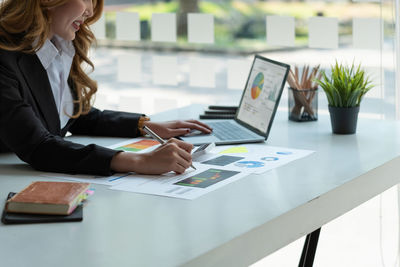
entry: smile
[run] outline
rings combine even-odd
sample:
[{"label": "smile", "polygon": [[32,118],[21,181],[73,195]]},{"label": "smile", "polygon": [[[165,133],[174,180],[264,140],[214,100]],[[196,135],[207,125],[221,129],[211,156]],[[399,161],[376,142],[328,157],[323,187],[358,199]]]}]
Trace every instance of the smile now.
[{"label": "smile", "polygon": [[77,30],[81,29],[80,28],[81,23],[78,21],[74,21],[72,24],[73,27]]}]

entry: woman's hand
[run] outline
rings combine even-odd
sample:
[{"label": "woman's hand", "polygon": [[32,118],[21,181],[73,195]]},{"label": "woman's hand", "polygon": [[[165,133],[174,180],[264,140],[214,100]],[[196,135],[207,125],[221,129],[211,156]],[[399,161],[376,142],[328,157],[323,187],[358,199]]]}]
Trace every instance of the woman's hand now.
[{"label": "woman's hand", "polygon": [[117,172],[134,172],[144,174],[160,174],[172,171],[178,174],[182,173],[192,164],[191,151],[194,145],[175,139],[171,139],[153,151],[147,153],[137,154],[125,152],[116,153],[111,162],[111,169]]},{"label": "woman's hand", "polygon": [[212,129],[211,127],[204,123],[200,122],[196,120],[184,120],[186,121],[176,120],[178,121],[158,122],[147,121],[143,124],[148,127],[156,133],[163,138],[169,138],[187,134],[192,130],[198,130],[204,133],[211,133]]}]

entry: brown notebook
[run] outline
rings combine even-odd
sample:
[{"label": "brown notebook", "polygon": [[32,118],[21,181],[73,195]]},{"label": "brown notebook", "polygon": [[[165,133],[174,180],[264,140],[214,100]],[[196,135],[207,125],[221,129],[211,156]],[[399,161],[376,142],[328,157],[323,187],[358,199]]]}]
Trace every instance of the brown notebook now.
[{"label": "brown notebook", "polygon": [[6,206],[7,213],[8,212],[38,214],[47,214],[70,215],[81,201],[86,198],[86,192],[90,184],[88,183],[62,182],[47,182],[40,181],[32,183],[27,187],[7,201]]}]

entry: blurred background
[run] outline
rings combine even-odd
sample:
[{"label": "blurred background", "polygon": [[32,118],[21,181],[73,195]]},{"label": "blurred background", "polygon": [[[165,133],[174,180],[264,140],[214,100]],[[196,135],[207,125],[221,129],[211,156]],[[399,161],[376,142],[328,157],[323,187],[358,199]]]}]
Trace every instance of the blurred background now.
[{"label": "blurred background", "polygon": [[[91,75],[100,85],[94,105],[99,108],[151,114],[196,103],[238,105],[254,55],[257,54],[301,68],[306,65],[319,66],[329,74],[329,67],[337,61],[347,64],[360,64],[370,76],[375,86],[365,97],[361,106],[360,116],[376,119],[397,119],[396,64],[396,1],[289,1],[223,0],[211,1],[199,0],[159,1],[105,0],[104,16],[92,27],[99,42],[89,53],[96,68]],[[323,227],[314,266],[398,266],[398,219],[397,188],[393,188]],[[257,262],[254,266],[297,266],[304,238]],[[318,112],[322,119],[328,119],[327,102],[324,92],[318,91]],[[286,86],[279,107],[280,112],[288,112],[288,91]]]},{"label": "blurred background", "polygon": [[[100,30],[98,46],[93,55],[97,69],[92,75],[102,85],[96,104],[104,108],[111,107],[150,114],[196,102],[203,103],[237,103],[245,83],[253,55],[257,53],[276,60],[301,67],[306,64],[312,66],[318,65],[327,70],[336,61],[361,64],[374,80],[375,88],[365,96],[372,105],[363,105],[360,112],[366,116],[384,118],[395,118],[396,107],[395,100],[395,22],[394,3],[390,1],[378,2],[322,1],[215,1],[193,0],[169,1],[150,1],[106,0],[105,15],[100,23],[105,30]],[[212,31],[213,40],[206,43],[196,42],[188,40],[188,30],[187,17],[188,13],[210,14],[213,19]],[[160,13],[173,14],[176,18],[176,38],[166,41],[155,41],[151,36],[152,16]],[[284,23],[281,32],[283,39],[293,38],[283,45],[279,45],[279,35],[276,43],[267,37],[268,25],[267,17],[286,19],[294,24],[290,28]],[[138,15],[137,38],[117,37],[118,28],[131,27],[122,20],[118,27],[117,18],[120,13],[125,13]],[[310,24],[317,25],[314,35],[323,40],[335,38],[333,44],[310,44],[309,36]],[[116,95],[129,96],[135,105],[121,103]],[[206,77],[202,83],[192,82],[196,74]],[[325,95],[320,95],[322,113],[326,108]],[[286,108],[287,96],[286,89],[280,108]],[[327,19],[327,23],[313,20],[317,18]],[[272,21],[272,28],[279,33],[280,29],[274,26]],[[158,104],[160,99],[165,99],[163,106]],[[119,68],[125,69],[126,73],[120,73]],[[202,70],[203,65],[213,67]],[[163,71],[169,64],[168,73]],[[332,24],[336,31],[331,33]],[[271,32],[272,38],[278,33]],[[357,36],[352,35],[356,29]]]}]

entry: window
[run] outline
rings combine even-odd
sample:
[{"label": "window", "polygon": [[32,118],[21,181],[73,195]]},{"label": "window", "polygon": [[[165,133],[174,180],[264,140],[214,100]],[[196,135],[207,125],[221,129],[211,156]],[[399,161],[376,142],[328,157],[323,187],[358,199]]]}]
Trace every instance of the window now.
[{"label": "window", "polygon": [[[148,114],[194,103],[210,104],[214,103],[237,104],[244,86],[253,55],[258,53],[270,58],[290,64],[291,66],[318,65],[329,72],[330,67],[335,61],[360,64],[370,75],[376,86],[365,97],[361,106],[361,116],[383,119],[396,118],[396,81],[395,10],[393,1],[372,2],[326,1],[206,1],[202,0],[168,1],[136,1],[132,4],[112,5],[113,1],[107,0],[104,17],[93,27],[100,44],[92,53],[96,68],[93,77],[99,81],[100,87],[96,104],[101,108],[114,108],[129,111],[144,112]],[[324,93],[319,90],[319,113],[327,113],[327,102]],[[287,90],[285,89],[280,106],[281,111],[287,109]],[[183,9],[190,12],[181,14]]]}]

